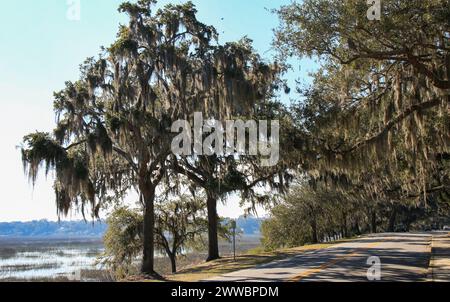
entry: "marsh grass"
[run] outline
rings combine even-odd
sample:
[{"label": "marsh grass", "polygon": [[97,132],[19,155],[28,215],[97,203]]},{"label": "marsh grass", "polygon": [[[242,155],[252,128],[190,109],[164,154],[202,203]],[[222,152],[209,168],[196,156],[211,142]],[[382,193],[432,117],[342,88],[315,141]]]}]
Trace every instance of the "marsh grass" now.
[{"label": "marsh grass", "polygon": [[93,273],[97,270],[102,271],[95,266],[96,257],[103,251],[103,246],[101,240],[85,239],[74,240],[60,239],[43,239],[29,238],[23,239],[7,238],[0,238],[0,281],[4,281],[61,282],[76,280],[77,278],[83,280],[83,272],[87,277],[88,281],[105,281],[111,279],[104,274],[100,273]]},{"label": "marsh grass", "polygon": [[6,265],[1,267],[1,270],[5,272],[20,272],[34,270],[32,271],[45,270],[54,269],[58,268],[61,264],[57,263],[40,263],[38,264],[26,264],[10,265]]},{"label": "marsh grass", "polygon": [[10,259],[16,257],[17,254],[17,250],[13,248],[0,248],[0,259]]}]

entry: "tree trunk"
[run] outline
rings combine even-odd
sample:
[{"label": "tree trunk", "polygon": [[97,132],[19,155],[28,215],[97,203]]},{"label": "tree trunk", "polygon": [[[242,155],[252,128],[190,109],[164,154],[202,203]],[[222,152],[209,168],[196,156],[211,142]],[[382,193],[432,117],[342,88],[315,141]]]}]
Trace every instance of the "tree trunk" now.
[{"label": "tree trunk", "polygon": [[312,232],[312,243],[314,244],[318,243],[318,237],[317,226],[317,222],[315,218],[314,217],[311,224]]},{"label": "tree trunk", "polygon": [[158,277],[158,274],[154,270],[154,232],[155,224],[154,209],[155,189],[148,189],[143,192],[145,205],[144,213],[143,248],[143,260],[141,269],[141,273],[147,276]]},{"label": "tree trunk", "polygon": [[389,220],[388,228],[388,232],[394,232],[395,230],[395,226],[397,214],[397,209],[398,208],[394,207]]},{"label": "tree trunk", "polygon": [[176,261],[176,257],[175,253],[169,253],[168,255],[170,259],[171,263],[171,269],[173,274],[175,274],[177,272]]},{"label": "tree trunk", "polygon": [[212,261],[220,258],[218,244],[218,224],[217,203],[217,199],[212,194],[208,194],[207,200],[208,220],[208,256],[207,261]]},{"label": "tree trunk", "polygon": [[343,215],[342,225],[343,235],[346,239],[348,237],[348,233],[347,220],[347,215],[345,212]]},{"label": "tree trunk", "polygon": [[377,233],[377,223],[376,210],[374,210],[372,211],[371,222],[371,231],[373,234]]},{"label": "tree trunk", "polygon": [[410,232],[412,221],[408,221],[405,225],[405,230],[406,232]]},{"label": "tree trunk", "polygon": [[358,234],[358,236],[362,234],[361,229],[359,225],[359,223],[357,220],[355,223],[355,232],[357,236]]}]

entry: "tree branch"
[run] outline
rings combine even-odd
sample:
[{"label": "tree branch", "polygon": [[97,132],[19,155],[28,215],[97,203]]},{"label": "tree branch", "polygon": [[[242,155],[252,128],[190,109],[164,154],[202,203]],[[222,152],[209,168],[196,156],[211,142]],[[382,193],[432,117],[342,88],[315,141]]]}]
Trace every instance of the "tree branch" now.
[{"label": "tree branch", "polygon": [[357,143],[349,149],[344,151],[338,151],[335,153],[340,153],[340,154],[353,152],[359,149],[365,145],[372,143],[382,136],[389,132],[394,126],[412,114],[417,111],[429,109],[439,105],[442,101],[439,99],[435,99],[430,101],[417,104],[411,106],[403,112],[393,119],[387,123],[385,127],[380,131],[374,135],[367,139],[361,141]]},{"label": "tree branch", "polygon": [[113,146],[113,150],[122,157],[130,164],[132,168],[136,173],[138,172],[138,168],[136,164],[132,159],[132,158],[129,154],[118,147],[117,146]]}]

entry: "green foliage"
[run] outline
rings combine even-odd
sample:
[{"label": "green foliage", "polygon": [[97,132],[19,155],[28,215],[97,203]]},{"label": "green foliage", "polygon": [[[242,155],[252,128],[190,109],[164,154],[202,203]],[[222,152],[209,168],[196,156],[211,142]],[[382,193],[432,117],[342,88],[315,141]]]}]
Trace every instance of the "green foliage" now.
[{"label": "green foliage", "polygon": [[179,255],[183,255],[186,248],[196,246],[199,241],[201,241],[201,236],[208,231],[206,216],[206,205],[203,198],[192,198],[183,195],[175,200],[159,203],[156,208],[157,216],[155,231],[157,238],[156,242],[162,251],[170,257],[175,258]]},{"label": "green foliage", "polygon": [[271,209],[271,217],[262,223],[262,245],[267,250],[273,250],[286,247],[296,247],[308,244],[321,242],[374,232],[415,231],[420,231],[432,229],[440,229],[450,221],[450,204],[441,200],[434,195],[429,196],[427,205],[416,205],[412,203],[386,202],[373,203],[365,196],[348,190],[344,192],[334,189],[334,186],[328,187],[319,185],[314,190],[307,183],[293,187],[280,203]]},{"label": "green foliage", "polygon": [[104,236],[105,252],[101,259],[101,263],[107,266],[117,279],[121,279],[138,272],[136,263],[138,260],[142,250],[142,239],[143,217],[139,212],[125,207],[122,207],[115,210],[107,219],[108,229]]},{"label": "green foliage", "polygon": [[294,186],[280,204],[276,205],[271,211],[271,215],[270,219],[264,221],[262,225],[262,243],[265,249],[270,250],[286,247],[295,247],[313,243],[318,243],[337,236],[348,236],[359,233],[370,228],[368,224],[365,205],[353,197],[330,189],[322,188],[315,190],[312,189],[306,184]]}]

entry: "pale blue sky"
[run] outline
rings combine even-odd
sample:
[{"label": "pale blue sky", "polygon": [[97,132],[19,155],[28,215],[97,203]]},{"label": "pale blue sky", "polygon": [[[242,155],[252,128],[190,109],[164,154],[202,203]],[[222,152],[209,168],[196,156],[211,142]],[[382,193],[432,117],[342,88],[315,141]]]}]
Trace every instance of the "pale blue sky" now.
[{"label": "pale blue sky", "polygon": [[[69,21],[66,16],[68,8],[66,0],[32,0],[8,1],[2,0],[1,4],[0,17],[0,134],[2,145],[0,152],[0,221],[9,221],[43,219],[57,220],[54,202],[51,177],[47,180],[42,176],[33,190],[23,174],[19,151],[16,147],[24,135],[35,130],[50,131],[54,125],[52,92],[63,88],[64,81],[78,79],[78,66],[86,57],[98,55],[101,45],[107,46],[114,40],[119,23],[126,23],[126,17],[116,12],[121,0],[80,0],[81,8],[81,19],[77,21]],[[278,19],[269,10],[291,2],[289,0],[195,0],[199,12],[198,17],[202,22],[213,25],[218,29],[222,42],[238,39],[245,35],[254,40],[255,47],[263,57],[270,59],[271,53],[272,29],[278,25]],[[299,72],[299,62],[289,77],[292,84],[294,78],[306,78],[306,72],[311,70],[315,65],[305,60]],[[243,213],[232,200],[229,205],[220,209],[220,215],[235,217]],[[159,5],[171,2],[176,3],[184,1],[161,0]],[[76,214],[72,218],[80,218]]]}]

